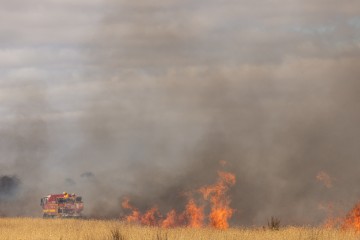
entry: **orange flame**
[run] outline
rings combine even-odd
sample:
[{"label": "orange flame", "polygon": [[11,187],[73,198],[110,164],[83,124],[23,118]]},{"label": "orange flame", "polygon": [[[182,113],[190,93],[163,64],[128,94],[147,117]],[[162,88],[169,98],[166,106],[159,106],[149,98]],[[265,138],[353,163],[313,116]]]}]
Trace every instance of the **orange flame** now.
[{"label": "orange flame", "polygon": [[132,206],[129,202],[130,200],[127,198],[125,198],[122,203],[122,207],[125,209],[128,209],[132,211],[131,214],[126,217],[127,222],[134,223],[138,223],[140,221],[141,215],[139,211],[139,210]]},{"label": "orange flame", "polygon": [[356,231],[360,231],[360,203],[357,203],[353,209],[348,213],[345,219],[342,227],[344,228],[342,229],[353,229]]},{"label": "orange flame", "polygon": [[219,177],[216,184],[209,186],[201,188],[200,191],[202,193],[205,200],[210,200],[211,205],[210,222],[213,227],[220,229],[224,229],[228,228],[229,224],[228,225],[228,220],[233,214],[234,210],[229,207],[230,201],[226,194],[230,187],[235,184],[235,177],[233,174],[219,171],[218,174]]},{"label": "orange flame", "polygon": [[[148,226],[160,226],[166,228],[181,226],[186,226],[194,228],[199,228],[203,227],[206,219],[204,212],[205,205],[198,205],[193,197],[189,197],[188,201],[183,212],[178,215],[175,210],[170,210],[166,215],[166,217],[162,217],[157,207],[153,207],[142,215],[139,210],[131,205],[128,198],[125,198],[122,203],[122,207],[132,211],[129,215],[125,217],[125,221],[132,223],[139,223]],[[217,182],[214,184],[200,188],[196,193],[201,193],[203,199],[210,203],[209,223],[212,227],[220,229],[226,229],[229,227],[228,220],[232,217],[234,210],[229,205],[231,201],[227,194],[229,188],[235,184],[235,176],[232,174],[227,172],[219,171]]]},{"label": "orange flame", "polygon": [[185,212],[188,220],[188,226],[194,228],[199,228],[203,226],[204,216],[203,207],[198,207],[193,199],[190,199],[187,204]]},{"label": "orange flame", "polygon": [[176,227],[177,225],[177,215],[175,210],[172,210],[168,212],[166,217],[162,222],[161,226],[165,228]]},{"label": "orange flame", "polygon": [[141,224],[149,226],[154,226],[158,225],[157,222],[157,217],[161,217],[159,213],[157,208],[155,207],[153,207],[146,212],[146,213],[141,216]]},{"label": "orange flame", "polygon": [[142,215],[138,209],[132,206],[129,202],[130,200],[126,197],[122,202],[122,208],[131,210],[131,214],[125,217],[125,220],[130,223],[140,223],[144,225],[152,226],[156,226],[157,224],[157,220],[160,216],[160,215],[157,208],[155,207],[152,208]]}]

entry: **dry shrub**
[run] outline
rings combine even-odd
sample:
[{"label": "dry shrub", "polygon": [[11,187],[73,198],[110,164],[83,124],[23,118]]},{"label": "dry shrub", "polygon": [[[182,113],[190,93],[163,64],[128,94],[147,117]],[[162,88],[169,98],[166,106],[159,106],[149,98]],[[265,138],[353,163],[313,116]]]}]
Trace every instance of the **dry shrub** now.
[{"label": "dry shrub", "polygon": [[268,221],[268,228],[271,230],[280,230],[280,219],[277,218],[272,216],[270,221]]}]

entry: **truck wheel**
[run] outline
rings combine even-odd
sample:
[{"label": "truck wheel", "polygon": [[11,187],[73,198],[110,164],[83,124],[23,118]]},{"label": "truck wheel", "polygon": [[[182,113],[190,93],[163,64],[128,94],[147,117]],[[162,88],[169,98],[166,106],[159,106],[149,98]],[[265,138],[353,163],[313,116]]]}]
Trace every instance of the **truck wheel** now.
[{"label": "truck wheel", "polygon": [[47,214],[43,214],[43,218],[48,218],[48,215]]}]

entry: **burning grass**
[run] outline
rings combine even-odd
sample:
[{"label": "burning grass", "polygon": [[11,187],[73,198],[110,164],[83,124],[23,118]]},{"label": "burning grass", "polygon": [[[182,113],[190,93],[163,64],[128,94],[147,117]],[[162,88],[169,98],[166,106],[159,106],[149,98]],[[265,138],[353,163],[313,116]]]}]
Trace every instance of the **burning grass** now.
[{"label": "burning grass", "polygon": [[[178,212],[173,208],[165,214],[161,213],[155,205],[143,213],[136,207],[132,205],[129,198],[125,198],[122,203],[122,207],[127,215],[121,217],[121,219],[130,224],[134,224],[142,226],[168,228],[197,228],[210,227],[215,229],[224,230],[229,229],[229,221],[236,210],[231,207],[231,197],[228,195],[230,188],[234,186],[236,182],[236,178],[234,174],[226,171],[218,171],[217,178],[214,184],[204,186],[186,193],[188,199],[183,211]],[[333,203],[326,206],[320,204],[321,208],[328,211],[328,217],[324,225],[325,228],[348,230],[355,231],[360,233],[360,202],[344,217],[334,215]],[[324,184],[327,189],[332,188],[332,183],[333,179],[324,171],[320,171],[316,177],[316,180]],[[267,223],[270,230],[280,230],[280,220],[274,217]],[[226,161],[220,161],[222,168],[226,165]]]},{"label": "burning grass", "polygon": [[33,240],[64,240],[68,239],[89,240],[137,240],[141,239],[146,240],[179,240],[187,239],[206,240],[210,239],[225,240],[233,240],[237,239],[250,240],[268,240],[272,239],[281,240],[300,240],[304,239],[325,240],[354,240],[360,238],[360,234],[353,230],[318,228],[284,227],[278,231],[256,228],[230,228],[226,230],[219,230],[212,227],[200,228],[191,228],[187,227],[177,228],[166,228],[131,225],[119,221],[60,219],[13,218],[4,218],[0,220],[0,239],[11,240],[18,240],[22,239]]},{"label": "burning grass", "polygon": [[[52,219],[24,218],[0,218],[0,240],[4,239],[13,240],[19,239],[38,240],[63,240],[68,239],[91,240],[136,240],[140,239],[163,240],[175,239],[179,240],[192,239],[200,240],[204,239],[229,240],[235,239],[268,240],[273,239],[300,240],[304,239],[321,240],[345,240],[360,239],[360,202],[344,217],[334,217],[331,210],[328,219],[323,227],[280,227],[280,220],[274,216],[268,222],[268,228],[242,228],[230,227],[228,222],[236,210],[231,208],[231,199],[228,195],[229,189],[235,185],[235,174],[219,170],[216,182],[202,187],[186,194],[188,198],[183,210],[178,212],[174,208],[163,215],[156,206],[152,207],[143,213],[131,203],[130,199],[125,198],[121,205],[129,214],[117,220]],[[325,179],[325,174],[321,174],[320,180]]]},{"label": "burning grass", "polygon": [[[219,171],[217,180],[214,184],[202,187],[196,191],[188,193],[188,201],[183,212],[178,213],[173,209],[164,215],[160,213],[157,207],[152,207],[144,213],[141,213],[137,208],[130,204],[130,199],[125,198],[122,204],[123,209],[128,210],[130,213],[123,219],[129,223],[140,224],[144,226],[160,226],[164,228],[177,227],[183,227],[200,228],[206,225],[223,230],[229,227],[228,221],[232,216],[235,210],[230,207],[231,201],[227,193],[230,188],[235,184],[235,175],[229,172]],[[207,206],[209,209],[209,215],[204,214]]]}]

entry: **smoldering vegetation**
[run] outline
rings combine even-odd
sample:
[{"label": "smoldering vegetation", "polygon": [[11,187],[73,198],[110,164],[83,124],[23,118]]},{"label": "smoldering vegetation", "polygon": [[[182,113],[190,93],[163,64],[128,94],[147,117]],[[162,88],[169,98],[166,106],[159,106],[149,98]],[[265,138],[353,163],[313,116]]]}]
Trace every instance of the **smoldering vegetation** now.
[{"label": "smoldering vegetation", "polygon": [[[330,23],[334,12],[344,17],[352,17],[355,13],[341,4],[300,3],[294,9],[289,5],[267,5],[261,8],[239,1],[229,1],[221,6],[214,1],[191,3],[187,1],[172,1],[167,3],[156,1],[104,1],[104,18],[83,53],[87,59],[84,63],[86,70],[81,81],[82,90],[88,94],[78,99],[80,116],[70,120],[76,131],[67,135],[56,125],[51,125],[41,117],[31,120],[31,116],[49,111],[46,98],[30,100],[41,104],[16,117],[25,116],[24,124],[14,124],[5,130],[11,140],[1,151],[10,155],[14,163],[7,168],[29,186],[24,189],[33,189],[30,200],[37,204],[39,196],[50,191],[80,193],[84,198],[87,216],[102,218],[118,218],[124,213],[120,203],[123,197],[129,197],[141,211],[155,204],[164,212],[171,208],[182,209],[186,201],[186,193],[215,182],[217,170],[223,169],[236,174],[237,182],[230,194],[236,212],[232,220],[233,224],[264,225],[271,216],[278,216],[282,224],[320,224],[327,214],[319,208],[320,204],[334,203],[341,209],[348,209],[360,199],[360,192],[354,187],[360,180],[357,173],[360,135],[358,125],[360,114],[358,106],[360,86],[358,79],[360,75],[359,48],[349,40],[356,30],[341,22],[342,27],[320,34],[311,32],[313,24]],[[333,179],[331,188],[327,188],[317,182],[316,175],[323,170]],[[51,147],[53,155],[49,155],[47,131],[50,127],[56,141]],[[41,211],[38,207],[23,206],[31,208],[31,212]],[[253,24],[254,13],[261,25]],[[222,159],[228,163],[222,167],[219,163]],[[70,104],[65,97],[60,100]]]}]

